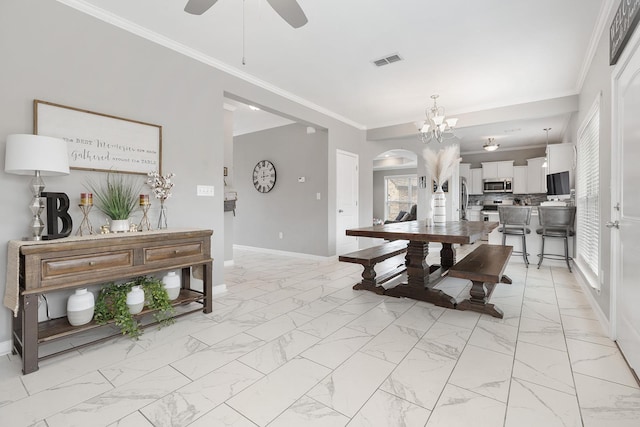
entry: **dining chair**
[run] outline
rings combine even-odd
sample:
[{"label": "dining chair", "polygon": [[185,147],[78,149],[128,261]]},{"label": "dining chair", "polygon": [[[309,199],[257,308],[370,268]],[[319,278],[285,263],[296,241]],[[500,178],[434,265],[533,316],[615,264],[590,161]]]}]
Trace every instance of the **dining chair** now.
[{"label": "dining chair", "polygon": [[[544,258],[553,259],[564,259],[570,272],[571,272],[570,260],[568,248],[568,238],[575,235],[574,226],[576,211],[576,206],[563,207],[561,206],[539,206],[538,208],[540,227],[536,231],[542,238],[541,252],[538,256],[539,258],[538,267],[539,269]],[[556,254],[548,254],[544,252],[545,242],[545,238],[562,238],[564,241],[564,255]]]},{"label": "dining chair", "polygon": [[[525,206],[498,206],[499,220],[501,226],[498,230],[502,232],[502,245],[505,246],[507,235],[518,236],[522,238],[522,255],[527,269],[529,264],[526,243],[526,235],[531,233],[531,231],[529,227],[531,214],[531,207]],[[517,250],[512,253],[519,253]]]}]

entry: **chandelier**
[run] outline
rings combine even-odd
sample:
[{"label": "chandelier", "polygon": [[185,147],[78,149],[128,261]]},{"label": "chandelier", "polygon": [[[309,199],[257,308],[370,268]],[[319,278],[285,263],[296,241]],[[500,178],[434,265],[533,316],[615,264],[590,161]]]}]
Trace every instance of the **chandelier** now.
[{"label": "chandelier", "polygon": [[500,144],[495,144],[494,141],[496,139],[492,138],[488,138],[488,142],[483,145],[483,149],[491,152],[496,150],[499,148]]},{"label": "chandelier", "polygon": [[445,118],[445,112],[443,107],[438,107],[436,100],[440,96],[436,94],[431,96],[433,100],[433,106],[425,111],[427,118],[422,125],[423,126],[418,125],[418,129],[421,140],[425,144],[435,140],[441,143],[444,139],[448,139],[454,137],[453,131],[457,123],[458,118]]}]

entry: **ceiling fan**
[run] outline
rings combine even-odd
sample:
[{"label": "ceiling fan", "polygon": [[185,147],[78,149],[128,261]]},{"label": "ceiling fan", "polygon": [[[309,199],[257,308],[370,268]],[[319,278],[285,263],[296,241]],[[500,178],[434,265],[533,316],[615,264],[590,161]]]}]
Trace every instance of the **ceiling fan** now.
[{"label": "ceiling fan", "polygon": [[[307,18],[302,9],[296,0],[266,0],[276,12],[288,23],[294,28],[300,28],[308,22]],[[196,15],[201,15],[214,5],[219,0],[188,0],[184,10],[188,13]]]}]

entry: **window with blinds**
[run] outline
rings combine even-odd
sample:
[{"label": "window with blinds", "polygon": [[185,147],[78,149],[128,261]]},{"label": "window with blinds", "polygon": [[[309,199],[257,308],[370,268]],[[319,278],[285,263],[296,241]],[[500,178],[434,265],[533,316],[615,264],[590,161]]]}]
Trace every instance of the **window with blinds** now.
[{"label": "window with blinds", "polygon": [[599,270],[600,235],[599,230],[599,102],[595,102],[578,133],[577,149],[576,200],[577,211],[576,218],[577,261],[589,278],[590,285],[596,289],[600,289]]},{"label": "window with blinds", "polygon": [[412,205],[417,204],[417,175],[409,176],[400,175],[385,177],[386,196],[385,205],[385,219],[395,219],[398,215],[400,211],[410,212]]}]

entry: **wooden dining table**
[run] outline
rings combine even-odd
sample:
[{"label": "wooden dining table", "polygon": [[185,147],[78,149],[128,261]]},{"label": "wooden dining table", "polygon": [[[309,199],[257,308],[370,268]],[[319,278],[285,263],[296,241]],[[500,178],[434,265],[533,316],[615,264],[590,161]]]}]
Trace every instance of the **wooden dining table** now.
[{"label": "wooden dining table", "polygon": [[[346,234],[350,236],[380,238],[391,241],[398,240],[409,240],[405,260],[407,271],[407,282],[385,290],[384,295],[399,297],[406,297],[432,303],[436,305],[455,309],[456,299],[439,289],[433,289],[444,277],[447,270],[456,263],[456,253],[455,244],[470,244],[475,242],[498,226],[498,222],[472,221],[447,222],[442,224],[437,224],[421,220],[384,224],[346,230]],[[426,260],[431,242],[442,244],[439,265],[429,265]]]}]

